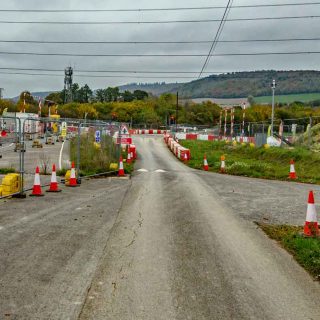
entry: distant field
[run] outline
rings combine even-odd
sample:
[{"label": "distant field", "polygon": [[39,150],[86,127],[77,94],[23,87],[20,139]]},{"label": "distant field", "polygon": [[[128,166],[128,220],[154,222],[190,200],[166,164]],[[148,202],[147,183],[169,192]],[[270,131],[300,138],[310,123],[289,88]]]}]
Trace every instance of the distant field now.
[{"label": "distant field", "polygon": [[[320,99],[320,93],[312,93],[308,94],[301,94],[281,95],[276,95],[275,98],[275,102],[282,103],[291,103],[295,101],[307,102]],[[271,98],[272,100],[271,94],[270,96],[266,96],[254,97],[255,102],[258,103],[267,103],[271,104]]]}]

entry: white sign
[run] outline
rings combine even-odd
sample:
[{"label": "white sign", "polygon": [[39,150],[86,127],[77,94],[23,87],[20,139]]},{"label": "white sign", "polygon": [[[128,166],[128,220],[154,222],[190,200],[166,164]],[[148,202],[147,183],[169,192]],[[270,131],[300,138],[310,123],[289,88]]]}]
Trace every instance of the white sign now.
[{"label": "white sign", "polygon": [[128,135],[129,133],[128,127],[126,125],[122,125],[121,128],[121,135]]}]

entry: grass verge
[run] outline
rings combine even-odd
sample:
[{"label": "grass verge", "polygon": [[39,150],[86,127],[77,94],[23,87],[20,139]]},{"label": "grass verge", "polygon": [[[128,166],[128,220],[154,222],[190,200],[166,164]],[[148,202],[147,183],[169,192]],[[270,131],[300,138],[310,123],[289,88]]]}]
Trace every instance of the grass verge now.
[{"label": "grass verge", "polygon": [[290,163],[290,159],[295,159],[295,168],[298,178],[296,181],[308,183],[313,183],[320,184],[320,172],[317,168],[320,158],[320,154],[311,151],[305,148],[299,148],[289,149],[272,147],[267,149],[265,148],[255,148],[248,145],[242,145],[238,144],[235,146],[229,143],[221,142],[180,140],[180,143],[185,147],[190,149],[191,153],[191,158],[188,164],[191,168],[202,169],[203,165],[203,160],[204,154],[206,154],[209,166],[209,171],[219,172],[220,166],[220,159],[221,155],[226,155],[226,171],[228,174],[279,180],[288,180]]},{"label": "grass verge", "polygon": [[17,171],[13,168],[0,168],[0,174],[17,173],[15,172]]},{"label": "grass verge", "polygon": [[306,238],[302,236],[303,227],[283,225],[272,225],[262,224],[258,223],[259,227],[272,239],[276,240],[282,247],[292,254],[296,261],[310,273],[314,277],[318,280],[320,280],[320,238]]}]

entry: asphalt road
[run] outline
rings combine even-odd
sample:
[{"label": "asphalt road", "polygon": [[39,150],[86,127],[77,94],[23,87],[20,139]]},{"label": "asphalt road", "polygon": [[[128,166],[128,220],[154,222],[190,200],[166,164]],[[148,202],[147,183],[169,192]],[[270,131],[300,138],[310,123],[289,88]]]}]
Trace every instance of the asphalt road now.
[{"label": "asphalt road", "polygon": [[[258,199],[259,203],[263,202],[264,206],[254,215],[262,217],[267,214],[269,218],[274,212],[274,208],[285,202],[289,209],[298,191],[310,186],[294,187],[290,184],[215,175],[191,170],[175,159],[161,140],[148,137],[136,137],[135,141],[140,152],[140,160],[137,165],[137,170],[132,180],[132,184],[121,208],[116,226],[112,231],[80,316],[80,320],[99,319],[246,319],[320,319],[320,287],[306,272],[293,261],[292,257],[264,235],[252,222],[252,215],[243,220],[244,201],[251,212],[260,205],[253,206],[245,197],[239,197],[239,192],[250,193],[250,200]],[[274,196],[262,198],[259,192],[264,186],[268,186]],[[237,196],[226,198],[220,194],[230,193],[232,189]],[[287,196],[286,201],[276,202],[285,192]],[[304,212],[301,212],[300,223],[304,218]],[[277,194],[281,190],[282,194]]]},{"label": "asphalt road", "polygon": [[72,188],[62,187],[63,192],[55,194],[51,193],[39,198],[1,200],[0,213],[0,320],[13,320],[28,319],[32,320],[71,319],[77,319],[99,261],[108,239],[110,232],[114,225],[116,217],[130,180],[99,179],[99,180],[84,181],[80,188]]},{"label": "asphalt road", "polygon": [[139,154],[135,172],[131,180],[119,179],[103,179],[84,182],[79,188],[63,190],[60,194],[51,194],[39,199],[13,200],[2,201],[0,208],[0,319],[79,319],[84,320],[171,319],[320,319],[320,286],[293,259],[273,241],[269,240],[254,224],[255,220],[286,222],[302,224],[304,220],[308,185],[249,179],[196,171],[188,168],[174,158],[160,138],[150,137],[134,137]]}]

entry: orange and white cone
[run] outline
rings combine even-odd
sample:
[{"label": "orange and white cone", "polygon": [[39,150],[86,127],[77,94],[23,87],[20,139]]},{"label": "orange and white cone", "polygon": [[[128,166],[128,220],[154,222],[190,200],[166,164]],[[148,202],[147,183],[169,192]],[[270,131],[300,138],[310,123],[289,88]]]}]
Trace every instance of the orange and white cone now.
[{"label": "orange and white cone", "polygon": [[127,162],[129,165],[132,161],[131,160],[131,152],[129,151],[127,155]]},{"label": "orange and white cone", "polygon": [[120,155],[119,165],[118,176],[123,176],[125,175],[124,171],[123,162],[122,155]]},{"label": "orange and white cone", "polygon": [[225,157],[223,154],[220,159],[221,159],[220,173],[225,173]]},{"label": "orange and white cone", "polygon": [[294,161],[292,158],[290,161],[290,166],[289,179],[297,179],[297,178],[294,165]]},{"label": "orange and white cone", "polygon": [[319,229],[317,219],[314,197],[313,191],[310,191],[309,193],[307,210],[306,219],[304,227],[304,235],[307,236],[319,236]]},{"label": "orange and white cone", "polygon": [[72,187],[76,187],[80,185],[77,184],[77,181],[75,171],[75,167],[74,162],[72,162],[71,171],[69,182],[70,183],[66,186]]},{"label": "orange and white cone", "polygon": [[35,175],[33,188],[32,192],[33,193],[29,195],[32,196],[44,196],[43,192],[42,194],[40,179],[40,173],[39,168],[37,165]]},{"label": "orange and white cone", "polygon": [[52,169],[51,181],[49,190],[46,191],[49,192],[60,192],[63,190],[58,189],[58,186],[56,174],[56,169],[55,164],[53,164]]},{"label": "orange and white cone", "polygon": [[208,171],[209,168],[207,160],[206,155],[204,155],[204,162],[203,169],[206,171]]}]

